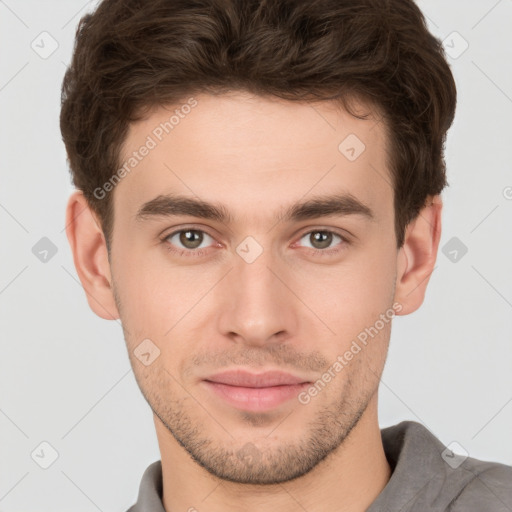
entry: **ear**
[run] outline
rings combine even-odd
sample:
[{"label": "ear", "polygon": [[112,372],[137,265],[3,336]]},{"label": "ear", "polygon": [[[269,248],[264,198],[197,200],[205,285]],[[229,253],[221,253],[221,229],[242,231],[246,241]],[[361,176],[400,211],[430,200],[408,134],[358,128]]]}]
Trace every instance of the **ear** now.
[{"label": "ear", "polygon": [[90,307],[96,314],[102,318],[111,320],[120,318],[114,298],[110,268],[105,240],[100,223],[81,191],[75,191],[68,200],[66,211],[66,234],[72,251],[75,268],[84,289]]},{"label": "ear", "polygon": [[395,301],[401,304],[402,308],[397,315],[407,315],[417,310],[423,303],[427,286],[434,268],[441,234],[441,225],[442,201],[441,196],[428,196],[426,204],[415,219],[407,226],[404,244],[399,251],[395,295]]}]

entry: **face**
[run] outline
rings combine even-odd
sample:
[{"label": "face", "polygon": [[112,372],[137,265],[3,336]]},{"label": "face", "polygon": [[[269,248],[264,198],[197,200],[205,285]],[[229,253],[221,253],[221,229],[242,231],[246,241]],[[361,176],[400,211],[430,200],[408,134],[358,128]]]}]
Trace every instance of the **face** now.
[{"label": "face", "polygon": [[[305,474],[339,446],[370,406],[375,407],[378,384],[386,356],[393,312],[397,259],[392,190],[386,164],[385,127],[373,117],[359,121],[331,103],[307,104],[234,93],[220,96],[197,95],[192,108],[176,107],[155,110],[143,121],[132,125],[123,148],[122,160],[136,159],[114,190],[114,224],[111,257],[112,284],[133,370],[142,392],[156,416],[157,429],[212,474],[224,479],[244,483],[279,483]],[[180,115],[166,125],[177,108]]]}]

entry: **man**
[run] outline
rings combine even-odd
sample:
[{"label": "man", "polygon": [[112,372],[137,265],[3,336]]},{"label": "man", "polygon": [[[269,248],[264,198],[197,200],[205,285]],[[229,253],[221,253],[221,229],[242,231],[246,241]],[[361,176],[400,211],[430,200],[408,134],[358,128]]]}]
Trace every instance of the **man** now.
[{"label": "man", "polygon": [[121,319],[132,367],[140,389],[152,409],[161,456],[143,475],[138,500],[130,511],[365,511],[512,511],[512,467],[452,454],[423,425],[407,421],[380,431],[377,414],[378,387],[387,354],[393,317],[414,312],[422,303],[436,258],[441,231],[441,192],[446,184],[444,142],[455,113],[456,88],[440,42],[428,32],[421,12],[411,0],[285,0],[281,1],[217,0],[178,1],[104,0],[93,14],[81,19],[72,62],[64,80],[61,125],[75,187],[67,208],[67,233],[77,270],[93,312],[106,319]]}]

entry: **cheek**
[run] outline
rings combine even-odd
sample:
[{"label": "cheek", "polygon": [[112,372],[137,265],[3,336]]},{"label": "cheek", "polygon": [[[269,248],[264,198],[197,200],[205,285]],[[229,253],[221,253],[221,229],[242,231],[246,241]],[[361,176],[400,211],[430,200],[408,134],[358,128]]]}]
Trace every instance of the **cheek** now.
[{"label": "cheek", "polygon": [[112,273],[117,299],[120,303],[119,310],[127,343],[133,348],[147,338],[154,340],[156,344],[160,345],[164,333],[172,326],[169,312],[173,310],[172,305],[168,301],[173,298],[171,294],[163,292],[166,288],[158,278],[158,272],[146,260],[133,258],[118,258],[113,266]]},{"label": "cheek", "polygon": [[126,314],[131,321],[142,318],[158,318],[161,309],[165,309],[170,301],[179,302],[179,294],[181,290],[178,282],[174,278],[177,274],[175,270],[162,264],[162,260],[160,248],[155,248],[145,251],[127,243],[123,244],[119,241],[117,253],[113,253],[113,264],[112,273],[118,293]]},{"label": "cheek", "polygon": [[[146,257],[121,260],[113,274],[118,295],[121,302],[121,319],[128,349],[133,352],[144,340],[149,339],[158,347],[159,353],[157,362],[167,370],[177,375],[180,363],[190,358],[193,347],[191,340],[195,342],[205,337],[204,326],[200,321],[208,306],[208,301],[203,298],[219,279],[214,272],[198,271],[199,267],[173,268],[164,262],[162,257],[152,257],[149,253]],[[214,303],[210,308],[215,309]]]},{"label": "cheek", "polygon": [[371,255],[360,252],[339,265],[301,273],[300,279],[295,276],[299,296],[304,297],[304,301],[342,338],[349,333],[353,334],[353,329],[362,328],[378,319],[380,314],[385,312],[392,305],[394,285],[394,268],[392,259],[383,257],[382,252],[377,259]]}]

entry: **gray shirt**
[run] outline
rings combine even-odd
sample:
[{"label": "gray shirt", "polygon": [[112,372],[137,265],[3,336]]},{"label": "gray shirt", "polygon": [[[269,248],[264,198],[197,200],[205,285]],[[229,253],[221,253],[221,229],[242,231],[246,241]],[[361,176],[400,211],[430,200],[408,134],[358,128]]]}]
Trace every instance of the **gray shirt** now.
[{"label": "gray shirt", "polygon": [[[392,473],[390,480],[366,512],[512,512],[512,467],[504,464],[483,461],[455,454],[441,443],[426,427],[414,421],[404,421],[396,425],[382,429],[381,434],[386,457],[391,467]],[[144,471],[137,501],[127,512],[165,512],[162,503],[162,480],[161,461],[155,461]]]}]

